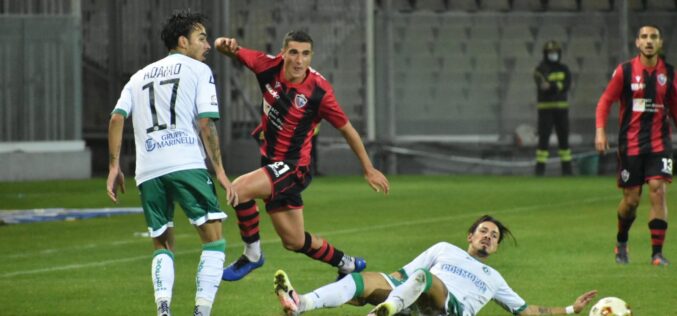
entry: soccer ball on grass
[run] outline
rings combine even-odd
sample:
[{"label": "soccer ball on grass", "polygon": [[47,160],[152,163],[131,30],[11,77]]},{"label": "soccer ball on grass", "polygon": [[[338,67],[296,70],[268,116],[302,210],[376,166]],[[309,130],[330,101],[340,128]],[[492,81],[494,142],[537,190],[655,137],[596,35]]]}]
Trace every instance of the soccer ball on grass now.
[{"label": "soccer ball on grass", "polygon": [[632,312],[630,308],[626,302],[619,298],[615,297],[606,297],[601,299],[592,307],[590,311],[589,316],[632,316]]}]

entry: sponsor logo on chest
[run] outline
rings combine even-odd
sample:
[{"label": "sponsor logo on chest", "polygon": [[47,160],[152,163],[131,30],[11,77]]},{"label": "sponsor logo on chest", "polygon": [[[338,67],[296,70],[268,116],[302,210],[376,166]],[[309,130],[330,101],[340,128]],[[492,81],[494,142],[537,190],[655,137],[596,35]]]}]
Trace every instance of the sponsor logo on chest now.
[{"label": "sponsor logo on chest", "polygon": [[649,112],[654,113],[659,112],[659,111],[664,109],[664,105],[662,104],[657,104],[652,102],[652,99],[637,98],[633,98],[635,99],[632,99],[632,111],[635,112]]}]

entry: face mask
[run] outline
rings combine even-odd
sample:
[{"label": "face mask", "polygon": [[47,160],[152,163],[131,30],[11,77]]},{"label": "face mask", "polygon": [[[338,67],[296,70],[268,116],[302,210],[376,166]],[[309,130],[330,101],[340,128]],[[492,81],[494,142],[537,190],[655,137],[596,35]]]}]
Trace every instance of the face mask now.
[{"label": "face mask", "polygon": [[559,58],[559,54],[555,52],[552,52],[547,54],[547,57],[550,62],[557,62]]}]

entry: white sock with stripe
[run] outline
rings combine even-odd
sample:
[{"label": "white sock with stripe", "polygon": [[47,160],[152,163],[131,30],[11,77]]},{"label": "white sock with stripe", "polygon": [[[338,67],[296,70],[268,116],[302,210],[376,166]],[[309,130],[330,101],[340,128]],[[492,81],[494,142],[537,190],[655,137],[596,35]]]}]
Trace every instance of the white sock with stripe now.
[{"label": "white sock with stripe", "polygon": [[[328,284],[317,289],[312,292],[299,296],[300,301],[299,308],[301,312],[309,311],[315,309],[337,307],[346,303],[356,296],[358,286],[352,275],[347,275],[340,280],[333,283]],[[358,280],[362,282],[361,275]]]},{"label": "white sock with stripe", "polygon": [[413,304],[417,300],[419,296],[430,288],[432,280],[432,275],[426,269],[418,269],[403,283],[391,291],[385,302],[393,303],[396,308],[396,312],[399,312]]},{"label": "white sock with stripe", "polygon": [[213,303],[220,284],[225,260],[225,240],[221,239],[207,244],[203,244],[203,250],[201,255],[196,277],[196,305],[206,306],[211,307]]},{"label": "white sock with stripe", "polygon": [[155,250],[152,262],[151,272],[154,291],[154,296],[157,305],[161,301],[166,301],[171,304],[174,275],[173,253],[166,249]]}]

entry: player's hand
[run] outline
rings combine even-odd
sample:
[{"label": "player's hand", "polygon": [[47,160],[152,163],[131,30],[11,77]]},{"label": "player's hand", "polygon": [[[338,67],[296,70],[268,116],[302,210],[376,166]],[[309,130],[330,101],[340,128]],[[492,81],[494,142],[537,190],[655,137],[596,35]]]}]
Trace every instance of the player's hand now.
[{"label": "player's hand", "polygon": [[214,43],[214,47],[220,52],[227,55],[234,55],[237,51],[239,48],[239,46],[236,39],[232,38],[220,37],[216,39]]},{"label": "player's hand", "polygon": [[226,193],[226,197],[228,204],[234,207],[238,205],[239,203],[239,197],[233,185],[224,174],[224,175],[217,176],[217,179],[219,183],[225,191]]},{"label": "player's hand", "polygon": [[239,197],[232,183],[227,183],[229,184],[224,187],[224,189],[226,193],[228,204],[234,207],[238,205],[239,203]]},{"label": "player's hand", "polygon": [[597,290],[592,290],[583,294],[577,298],[573,305],[575,313],[580,313],[591,301],[597,294]]},{"label": "player's hand", "polygon": [[377,192],[382,192],[387,195],[389,191],[389,183],[386,177],[378,170],[374,168],[372,168],[366,172],[364,177],[373,190]]},{"label": "player's hand", "polygon": [[112,202],[118,203],[118,196],[117,192],[118,186],[123,194],[126,192],[124,175],[119,168],[110,169],[107,181],[107,193]]},{"label": "player's hand", "polygon": [[609,148],[609,146],[605,130],[602,128],[598,128],[596,129],[595,142],[595,148],[600,154],[604,154]]}]

